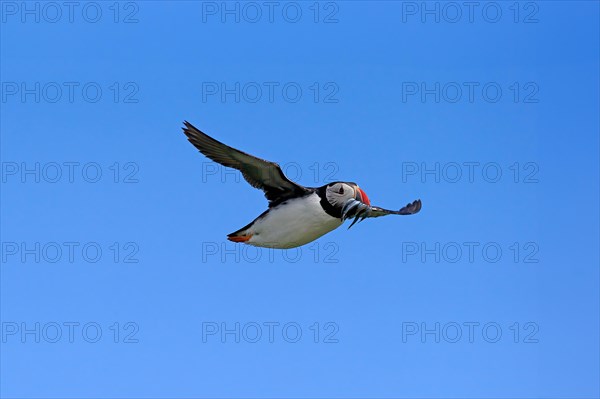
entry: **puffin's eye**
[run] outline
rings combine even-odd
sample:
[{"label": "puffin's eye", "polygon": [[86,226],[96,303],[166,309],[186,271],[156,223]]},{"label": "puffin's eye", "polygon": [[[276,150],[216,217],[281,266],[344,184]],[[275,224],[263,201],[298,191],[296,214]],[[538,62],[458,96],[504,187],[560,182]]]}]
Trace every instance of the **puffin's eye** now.
[{"label": "puffin's eye", "polygon": [[343,186],[341,186],[338,192],[339,194],[343,194],[344,192]]}]

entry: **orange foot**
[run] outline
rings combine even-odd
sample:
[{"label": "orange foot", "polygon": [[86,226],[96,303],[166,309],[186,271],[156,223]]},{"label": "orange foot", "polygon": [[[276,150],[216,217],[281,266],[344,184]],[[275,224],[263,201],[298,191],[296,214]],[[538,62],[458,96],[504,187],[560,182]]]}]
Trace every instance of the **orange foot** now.
[{"label": "orange foot", "polygon": [[234,242],[246,242],[251,239],[251,237],[254,235],[250,234],[249,235],[235,236],[228,236],[227,239]]}]

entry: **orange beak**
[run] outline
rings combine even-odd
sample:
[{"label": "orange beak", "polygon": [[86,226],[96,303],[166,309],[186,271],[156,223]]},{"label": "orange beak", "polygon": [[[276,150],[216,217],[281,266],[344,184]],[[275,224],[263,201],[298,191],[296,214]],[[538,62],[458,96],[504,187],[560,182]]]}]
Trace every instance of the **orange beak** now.
[{"label": "orange beak", "polygon": [[356,185],[355,194],[355,199],[364,203],[370,206],[370,201],[367,195],[362,189],[357,186]]}]

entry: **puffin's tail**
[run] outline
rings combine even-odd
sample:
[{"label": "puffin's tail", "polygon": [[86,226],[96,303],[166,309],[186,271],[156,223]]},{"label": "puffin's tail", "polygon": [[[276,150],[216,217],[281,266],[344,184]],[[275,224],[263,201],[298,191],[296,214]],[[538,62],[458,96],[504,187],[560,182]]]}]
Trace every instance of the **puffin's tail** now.
[{"label": "puffin's tail", "polygon": [[250,240],[252,236],[252,234],[241,234],[231,233],[233,234],[229,234],[227,237],[228,240],[234,242],[246,242]]},{"label": "puffin's tail", "polygon": [[247,242],[251,238],[253,234],[248,232],[249,227],[254,223],[252,222],[246,226],[232,233],[228,234],[227,239],[234,242]]}]

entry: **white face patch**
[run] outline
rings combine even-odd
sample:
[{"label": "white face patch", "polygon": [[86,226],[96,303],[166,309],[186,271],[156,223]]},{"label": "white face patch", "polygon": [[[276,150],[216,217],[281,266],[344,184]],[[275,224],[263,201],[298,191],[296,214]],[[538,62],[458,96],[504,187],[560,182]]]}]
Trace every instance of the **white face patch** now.
[{"label": "white face patch", "polygon": [[336,183],[326,188],[326,197],[328,201],[331,205],[341,207],[345,204],[347,200],[355,197],[355,192],[353,187],[345,183]]}]

